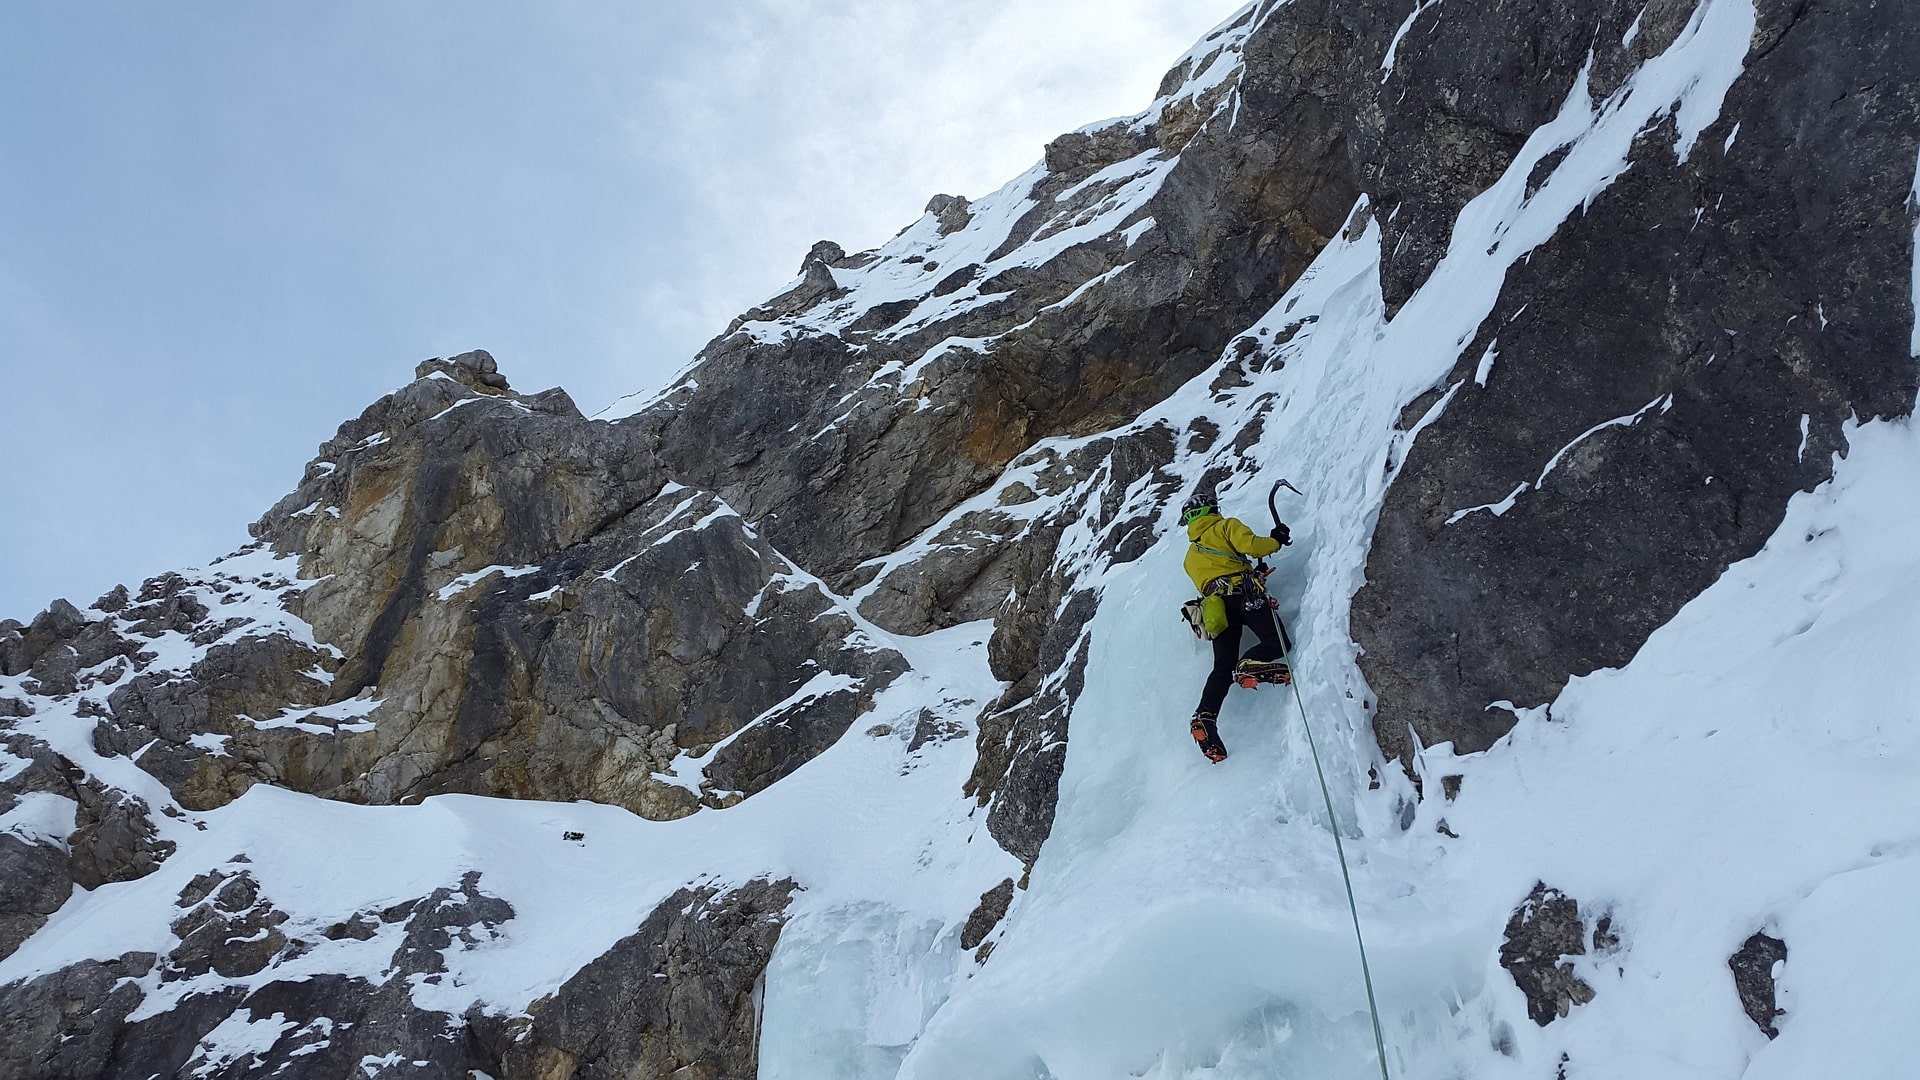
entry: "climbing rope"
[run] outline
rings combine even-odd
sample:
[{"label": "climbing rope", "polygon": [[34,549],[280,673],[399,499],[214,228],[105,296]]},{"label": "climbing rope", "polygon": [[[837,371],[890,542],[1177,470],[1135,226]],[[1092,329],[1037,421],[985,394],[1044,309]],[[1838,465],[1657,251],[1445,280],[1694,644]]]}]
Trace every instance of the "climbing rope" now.
[{"label": "climbing rope", "polygon": [[[1377,1058],[1383,1080],[1391,1080],[1386,1059],[1381,1022],[1359,919],[1353,886],[1327,782],[1313,735],[1296,674],[1289,680],[1309,743],[1329,819],[1329,827],[1335,842],[1356,938],[1376,1045]],[[1293,670],[1290,648],[1283,644],[1283,661]],[[1282,642],[1288,641],[1283,630]]]},{"label": "climbing rope", "polygon": [[[1386,1058],[1382,1028],[1349,870],[1329,789],[1300,689],[1298,677],[1289,680],[1314,762],[1340,864],[1360,958],[1382,1080],[1391,1080]],[[1283,478],[1271,487],[1267,501],[1277,531],[1282,527],[1276,503],[1278,491],[1283,487],[1304,498],[1304,493]],[[1281,627],[1282,659],[1292,670],[1291,640]]]}]

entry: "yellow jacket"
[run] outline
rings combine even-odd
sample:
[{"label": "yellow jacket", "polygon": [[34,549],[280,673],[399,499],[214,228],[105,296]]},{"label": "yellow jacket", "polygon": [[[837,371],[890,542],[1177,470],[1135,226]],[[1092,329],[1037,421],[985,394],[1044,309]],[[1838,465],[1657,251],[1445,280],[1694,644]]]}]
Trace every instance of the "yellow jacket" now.
[{"label": "yellow jacket", "polygon": [[[1282,546],[1269,536],[1258,534],[1241,521],[1213,513],[1189,523],[1186,530],[1191,544],[1183,565],[1198,590],[1204,594],[1207,583],[1218,577],[1242,572],[1251,568],[1257,559],[1277,552]],[[1231,557],[1234,553],[1244,556],[1244,560]]]}]

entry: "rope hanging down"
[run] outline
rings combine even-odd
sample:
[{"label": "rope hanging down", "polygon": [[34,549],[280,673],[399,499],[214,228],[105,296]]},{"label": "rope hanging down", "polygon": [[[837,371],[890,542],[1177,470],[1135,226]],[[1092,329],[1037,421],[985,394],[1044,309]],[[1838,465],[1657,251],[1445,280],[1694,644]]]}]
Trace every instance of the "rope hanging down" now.
[{"label": "rope hanging down", "polygon": [[[1349,870],[1329,789],[1299,686],[1298,674],[1293,665],[1289,638],[1282,632],[1283,660],[1294,673],[1290,682],[1315,766],[1339,860],[1356,938],[1376,1046],[1377,1059],[1383,1080],[1391,1080],[1386,1058],[1382,1028]],[[1277,526],[1279,522],[1275,501],[1279,487],[1284,486],[1298,494],[1299,490],[1282,479],[1269,493],[1269,506]]]},{"label": "rope hanging down", "polygon": [[[1382,1028],[1350,875],[1327,783],[1301,696],[1296,673],[1291,682],[1313,758],[1340,864],[1356,938],[1372,1023],[1382,1080],[1391,1080],[1386,1060]],[[1287,653],[1282,657],[1292,669],[1291,654]]]}]

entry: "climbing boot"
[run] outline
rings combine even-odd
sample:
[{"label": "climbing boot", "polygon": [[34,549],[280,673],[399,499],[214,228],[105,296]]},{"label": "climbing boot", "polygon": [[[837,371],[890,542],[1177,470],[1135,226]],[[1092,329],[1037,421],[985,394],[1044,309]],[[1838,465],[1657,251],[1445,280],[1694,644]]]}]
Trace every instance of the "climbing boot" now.
[{"label": "climbing boot", "polygon": [[1240,687],[1247,689],[1255,689],[1261,683],[1285,685],[1291,682],[1291,670],[1285,662],[1244,659],[1235,668],[1235,680]]},{"label": "climbing boot", "polygon": [[1212,762],[1217,763],[1225,760],[1228,754],[1218,734],[1214,715],[1203,712],[1196,712],[1191,723],[1191,732],[1202,753]]}]

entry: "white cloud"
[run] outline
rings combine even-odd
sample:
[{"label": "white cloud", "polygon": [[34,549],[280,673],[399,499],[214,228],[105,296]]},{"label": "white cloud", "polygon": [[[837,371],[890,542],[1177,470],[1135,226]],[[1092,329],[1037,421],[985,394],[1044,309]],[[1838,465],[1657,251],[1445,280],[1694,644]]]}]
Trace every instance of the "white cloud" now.
[{"label": "white cloud", "polygon": [[114,583],[212,556],[296,480],[314,445],[431,355],[488,347],[521,389],[564,385],[587,411],[663,383],[735,315],[778,290],[817,238],[870,247],[912,221],[933,193],[980,195],[1027,169],[1053,135],[1147,106],[1164,68],[1237,7],[1237,0],[718,0],[697,4],[595,0],[537,7],[500,0],[343,0],[304,7],[183,0],[152,16],[113,6],[0,5],[0,68],[24,91],[0,119],[9,153],[0,156],[0,471],[0,616],[26,616],[57,594],[84,602]]},{"label": "white cloud", "polygon": [[683,328],[698,318],[705,336],[791,278],[811,241],[830,238],[854,250],[876,245],[913,220],[936,192],[979,196],[1031,166],[1052,136],[1147,106],[1166,68],[1209,29],[1239,10],[1232,0],[1061,0],[1042,5],[1008,0],[754,0],[729,21],[729,32],[698,39],[653,80],[634,131],[632,152],[698,200],[680,277],[650,280],[640,291],[636,331]]}]

